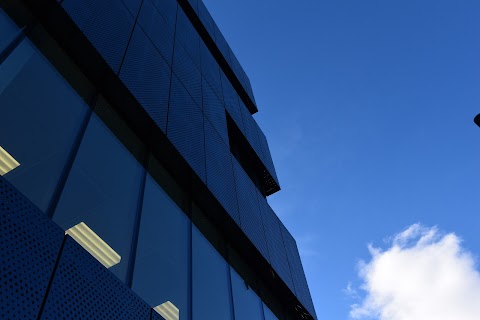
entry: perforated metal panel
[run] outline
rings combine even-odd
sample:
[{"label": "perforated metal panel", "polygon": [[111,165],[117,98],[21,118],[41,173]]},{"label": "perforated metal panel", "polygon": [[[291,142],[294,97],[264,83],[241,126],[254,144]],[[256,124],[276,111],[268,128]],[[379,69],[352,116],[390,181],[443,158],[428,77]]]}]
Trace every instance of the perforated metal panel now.
[{"label": "perforated metal panel", "polygon": [[279,183],[272,157],[270,151],[268,143],[264,133],[263,132],[258,125],[258,124],[255,123],[257,127],[257,129],[256,127],[259,144],[263,155],[262,160],[265,166],[272,177],[278,186]]},{"label": "perforated metal panel", "polygon": [[306,309],[316,318],[315,310],[306,279],[300,256],[297,247],[296,242],[292,236],[285,227],[281,225],[283,240],[284,238],[285,247],[287,254],[296,295],[299,300]]},{"label": "perforated metal panel", "polygon": [[153,4],[154,4],[158,11],[168,22],[170,26],[174,29],[176,21],[176,14],[178,5],[177,0],[152,0]]},{"label": "perforated metal panel", "polygon": [[172,81],[170,99],[170,103],[167,130],[167,136],[201,179],[206,183],[205,162],[204,127],[204,118],[200,107],[194,102],[192,98],[174,74]]},{"label": "perforated metal panel", "polygon": [[158,51],[142,30],[141,28],[137,26],[132,37],[120,74],[120,78],[159,127],[166,133],[166,127],[168,104],[171,69]]},{"label": "perforated metal panel", "polygon": [[68,235],[65,243],[45,306],[41,319],[110,319],[143,320],[150,319],[150,307],[138,297],[126,286],[108,270],[71,238]]},{"label": "perforated metal panel", "polygon": [[164,318],[155,311],[152,311],[152,313],[151,320],[165,320]]},{"label": "perforated metal panel", "polygon": [[65,10],[114,71],[118,72],[122,60],[134,25],[134,18],[123,2],[120,0],[106,0],[102,1],[92,0],[65,0],[61,3]]},{"label": "perforated metal panel", "polygon": [[193,98],[195,102],[198,106],[202,106],[202,98],[201,77],[201,73],[183,47],[180,43],[176,41],[175,45],[174,54],[173,71],[189,93]]},{"label": "perforated metal panel", "polygon": [[256,191],[257,189],[245,171],[235,158],[233,159],[235,178],[237,189],[238,203],[240,215],[241,227],[244,232],[268,262],[270,260],[261,213],[260,212]]},{"label": "perforated metal panel", "polygon": [[240,111],[241,109],[244,128],[243,133],[249,143],[259,158],[264,162],[262,150],[257,132],[257,126],[255,121],[243,102],[239,98]]},{"label": "perforated metal panel", "polygon": [[210,121],[214,127],[226,144],[230,143],[229,142],[228,137],[228,131],[224,104],[220,100],[213,90],[208,82],[203,78],[202,79],[203,103],[203,111],[205,115]]},{"label": "perforated metal panel", "polygon": [[35,319],[40,309],[63,239],[63,231],[57,226],[42,212],[38,209],[9,183],[4,178],[0,176],[0,319]]},{"label": "perforated metal panel", "polygon": [[245,83],[245,88],[247,92],[247,93],[252,100],[255,105],[256,103],[254,95],[251,84],[249,77],[246,75],[245,74],[245,79],[246,85]]},{"label": "perforated metal panel", "polygon": [[[159,11],[159,10],[151,0],[144,0],[137,22],[150,40],[161,54],[169,66],[172,66],[174,37],[174,27]],[[173,13],[173,19],[175,19],[175,10]]]},{"label": "perforated metal panel", "polygon": [[198,3],[198,15],[200,19],[200,20],[207,30],[211,37],[211,38],[215,40],[215,23],[208,10],[203,2],[204,1],[199,0]]},{"label": "perforated metal panel", "polygon": [[221,73],[222,87],[224,99],[225,107],[228,112],[238,127],[243,131],[243,123],[242,118],[239,107],[239,100],[238,95],[233,87],[229,81],[226,77],[222,71]]},{"label": "perforated metal panel", "polygon": [[198,2],[202,0],[188,0],[188,2],[192,7],[194,11],[198,14]]},{"label": "perforated metal panel", "polygon": [[142,0],[122,0],[125,5],[134,17],[136,17],[140,8],[140,3],[141,5]]},{"label": "perforated metal panel", "polygon": [[232,158],[229,148],[223,141],[219,134],[215,130],[208,120],[207,118],[204,123],[205,127],[206,158],[207,180],[207,185],[210,190],[237,224],[240,225],[234,177],[233,171]]},{"label": "perforated metal panel", "polygon": [[217,62],[209,50],[203,42],[201,42],[200,45],[201,60],[202,66],[202,75],[208,82],[221,101],[224,101],[222,89],[222,84],[220,76],[220,68]]},{"label": "perforated metal panel", "polygon": [[197,68],[201,69],[200,56],[200,37],[196,30],[186,15],[181,7],[179,7],[177,13],[177,19],[175,33],[175,41],[179,41],[191,59],[197,67]]},{"label": "perforated metal panel", "polygon": [[230,63],[230,57],[229,52],[231,51],[229,46],[227,42],[222,33],[216,24],[215,25],[215,41],[218,48],[229,65]]},{"label": "perforated metal panel", "polygon": [[257,194],[263,219],[265,232],[270,258],[270,263],[275,271],[290,289],[294,293],[294,289],[293,282],[290,271],[290,267],[288,261],[283,239],[282,232],[280,228],[280,222],[274,211],[271,208],[264,197],[258,192]]},{"label": "perforated metal panel", "polygon": [[234,51],[230,51],[230,55],[231,63],[230,65],[235,75],[243,86],[242,73],[242,68],[236,56],[233,52]]}]

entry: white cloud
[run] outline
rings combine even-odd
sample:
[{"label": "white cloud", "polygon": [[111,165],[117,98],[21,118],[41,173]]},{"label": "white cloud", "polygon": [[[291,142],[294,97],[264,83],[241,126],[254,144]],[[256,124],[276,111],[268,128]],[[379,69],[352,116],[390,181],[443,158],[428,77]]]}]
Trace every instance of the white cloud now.
[{"label": "white cloud", "polygon": [[361,287],[365,294],[361,302],[351,306],[350,318],[355,319],[406,320],[480,320],[480,274],[476,267],[475,261],[471,253],[464,249],[458,236],[452,233],[443,234],[436,228],[428,228],[416,224],[390,239],[390,247],[384,250],[368,245],[373,258],[368,262],[360,262],[359,267],[359,275],[363,283]]}]

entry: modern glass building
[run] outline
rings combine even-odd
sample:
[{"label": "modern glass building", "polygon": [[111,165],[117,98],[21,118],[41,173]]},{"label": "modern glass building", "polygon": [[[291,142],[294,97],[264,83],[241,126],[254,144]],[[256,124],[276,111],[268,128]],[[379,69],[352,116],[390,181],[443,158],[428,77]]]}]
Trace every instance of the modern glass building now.
[{"label": "modern glass building", "polygon": [[231,320],[317,319],[295,240],[269,206],[266,198],[280,189],[266,139],[251,114],[258,112],[249,79],[201,0],[0,0],[0,319],[134,319]]}]

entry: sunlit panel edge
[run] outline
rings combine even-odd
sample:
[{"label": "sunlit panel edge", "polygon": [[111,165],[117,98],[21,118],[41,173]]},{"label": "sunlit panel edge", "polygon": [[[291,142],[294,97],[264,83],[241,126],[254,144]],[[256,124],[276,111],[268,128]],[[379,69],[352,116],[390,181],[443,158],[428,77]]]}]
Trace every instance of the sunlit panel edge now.
[{"label": "sunlit panel edge", "polygon": [[169,301],[166,302],[159,305],[154,308],[155,311],[162,316],[167,320],[179,320],[179,310],[174,304]]},{"label": "sunlit panel edge", "polygon": [[21,165],[20,164],[16,159],[15,159],[4,149],[0,146],[0,176],[2,176],[11,171]]},{"label": "sunlit panel edge", "polygon": [[92,230],[83,222],[82,222],[67,230],[65,233],[70,236],[101,263],[107,268],[109,268],[119,263],[122,257],[119,255],[104,241]]}]

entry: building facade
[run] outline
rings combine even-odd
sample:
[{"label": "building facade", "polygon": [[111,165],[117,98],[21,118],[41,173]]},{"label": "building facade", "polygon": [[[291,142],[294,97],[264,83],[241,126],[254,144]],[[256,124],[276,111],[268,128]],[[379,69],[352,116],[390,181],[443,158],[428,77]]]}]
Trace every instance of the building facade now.
[{"label": "building facade", "polygon": [[295,240],[268,205],[267,197],[280,189],[266,139],[252,115],[258,111],[249,79],[201,0],[0,0],[0,319],[233,319],[238,320],[317,319]]}]

